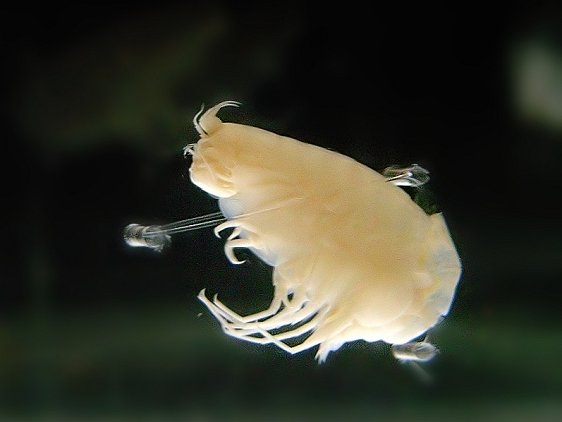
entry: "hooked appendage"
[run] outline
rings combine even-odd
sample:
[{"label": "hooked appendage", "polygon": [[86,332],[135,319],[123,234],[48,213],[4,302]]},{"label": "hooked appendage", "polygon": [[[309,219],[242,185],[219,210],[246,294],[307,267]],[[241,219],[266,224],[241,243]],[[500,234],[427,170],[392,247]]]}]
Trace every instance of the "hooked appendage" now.
[{"label": "hooked appendage", "polygon": [[204,104],[202,104],[201,108],[198,113],[194,116],[193,121],[194,127],[201,137],[207,137],[214,129],[214,128],[222,123],[220,119],[216,115],[218,111],[222,108],[227,107],[238,107],[242,104],[237,101],[225,101],[218,104],[204,112]]}]

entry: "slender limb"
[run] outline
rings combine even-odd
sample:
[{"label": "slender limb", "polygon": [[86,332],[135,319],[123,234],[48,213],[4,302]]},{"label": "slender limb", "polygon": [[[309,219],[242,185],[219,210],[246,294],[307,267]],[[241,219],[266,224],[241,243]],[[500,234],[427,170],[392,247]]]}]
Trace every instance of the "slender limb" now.
[{"label": "slender limb", "polygon": [[203,130],[199,124],[199,119],[202,114],[204,110],[204,104],[202,104],[200,109],[198,113],[196,113],[193,119],[193,124],[200,136],[206,136],[206,132]]},{"label": "slender limb", "polygon": [[[220,211],[212,213],[197,217],[194,217],[160,226],[160,230],[169,235],[182,232],[196,230],[203,228],[214,226],[226,220]],[[152,232],[149,234],[158,234],[158,232]]]},{"label": "slender limb", "polygon": [[[136,247],[146,247],[159,252],[161,251],[171,243],[171,235],[194,230],[217,226],[214,231],[216,236],[220,238],[219,233],[228,228],[235,228],[234,232],[228,237],[231,240],[240,235],[243,229],[246,232],[251,233],[255,232],[245,221],[241,221],[243,218],[272,211],[302,200],[302,198],[293,198],[273,207],[239,215],[230,220],[226,219],[221,212],[217,212],[197,217],[186,219],[163,225],[152,225],[146,226],[133,223],[125,227],[124,232],[124,240],[129,246]],[[218,174],[212,174],[215,179],[219,178]],[[236,263],[241,262],[235,259]]]},{"label": "slender limb", "polygon": [[[198,297],[205,304],[220,323],[224,333],[232,337],[242,340],[258,344],[269,344],[273,343],[282,349],[290,353],[295,353],[313,347],[322,341],[316,340],[313,342],[307,342],[308,339],[296,346],[290,346],[282,342],[284,340],[296,338],[315,330],[322,321],[326,311],[317,313],[311,320],[302,325],[291,330],[273,335],[266,330],[258,326],[251,332],[232,330],[229,328],[228,321],[221,315],[217,311],[216,305],[208,300],[205,295],[203,290]],[[255,335],[260,335],[263,337],[255,337]]]},{"label": "slender limb", "polygon": [[262,311],[249,315],[245,316],[241,316],[229,308],[220,301],[215,297],[213,301],[214,305],[221,311],[221,314],[234,323],[238,323],[241,329],[245,324],[248,324],[253,322],[257,322],[260,320],[271,317],[279,312],[283,303],[281,298],[274,298],[268,308]]},{"label": "slender limb", "polygon": [[164,225],[155,225],[145,226],[133,223],[126,226],[123,233],[125,242],[130,246],[135,247],[146,247],[159,252],[171,243],[171,235],[173,234],[205,228],[214,226],[226,220],[225,217],[219,212],[191,218]]},{"label": "slender limb", "polygon": [[[263,335],[263,331],[278,330],[286,330],[283,332],[290,332],[292,326],[304,322],[306,324],[311,321],[306,321],[310,318],[312,321],[318,314],[318,312],[308,312],[306,317],[302,318],[297,322],[293,319],[290,320],[296,322],[292,323],[280,324],[268,324],[270,321],[260,322],[254,322],[242,327],[238,324],[233,323],[221,315],[219,321],[224,331],[228,331],[228,333],[241,338],[258,335]],[[214,311],[214,315],[220,314],[215,306]],[[287,316],[290,316],[296,312],[289,312]]]},{"label": "slender limb", "polygon": [[317,328],[322,320],[324,315],[322,313],[318,313],[309,321],[291,330],[273,335],[271,336],[279,340],[284,340],[298,337],[307,333]]},{"label": "slender limb", "polygon": [[[229,330],[225,331],[226,334],[235,338],[246,341],[259,344],[269,344],[273,343],[277,345],[284,340],[293,339],[304,335],[312,331],[317,328],[321,321],[321,316],[317,315],[316,317],[304,324],[292,330],[276,334],[272,334],[263,329],[258,329],[256,333],[263,337],[256,337],[253,335],[244,334]],[[282,343],[284,346],[288,346],[286,344]]]},{"label": "slender limb", "polygon": [[216,309],[206,296],[205,289],[203,289],[199,292],[198,297],[198,299],[204,304],[211,313],[219,322],[223,320],[223,316],[219,313],[218,313]]},{"label": "slender limb", "polygon": [[263,329],[260,333],[268,340],[286,352],[290,354],[295,354],[307,350],[320,344],[328,338],[326,335],[322,337],[313,335],[309,337],[301,343],[293,346],[288,345],[284,343],[279,339],[275,336],[264,330]]},{"label": "slender limb", "polygon": [[[210,309],[215,317],[220,321],[222,325],[230,330],[242,332],[248,335],[256,332],[260,329],[278,329],[284,326],[297,324],[313,316],[319,311],[320,307],[305,306],[293,307],[287,307],[279,312],[272,311],[277,307],[276,303],[267,310],[267,313],[273,312],[273,317],[262,321],[257,320],[255,314],[246,317],[242,317],[233,311],[221,302],[215,297],[212,303],[206,296],[203,289],[199,294],[198,298]],[[251,320],[248,322],[241,322],[242,319]],[[275,299],[271,302],[277,302]]]},{"label": "slender limb", "polygon": [[[262,319],[268,318],[278,313],[284,304],[287,309],[287,290],[278,288],[275,287],[274,296],[270,305],[267,309],[247,316],[242,316],[235,312],[225,305],[215,295],[213,302],[227,319],[233,322],[239,323],[241,328],[245,327],[248,323],[256,322]],[[300,309],[304,304],[306,300],[304,298],[298,307]],[[296,306],[290,306],[293,308]]]},{"label": "slender limb", "polygon": [[202,126],[206,123],[204,121],[211,117],[214,117],[221,108],[226,107],[239,107],[242,103],[235,101],[224,101],[212,107],[203,113],[204,109],[204,103],[199,112],[194,116],[193,121],[194,126],[197,131],[201,137],[206,137],[208,134],[208,130]]},{"label": "slender limb", "polygon": [[214,228],[214,233],[217,238],[221,238],[220,233],[225,230],[230,228],[234,228],[235,230],[234,231],[240,230],[238,231],[238,235],[239,234],[241,230],[240,229],[242,225],[242,222],[237,219],[231,219],[233,220],[228,220],[219,225]]},{"label": "slender limb", "polygon": [[[215,297],[213,304],[217,309],[215,311],[220,313],[224,319],[228,321],[230,329],[248,332],[255,330],[259,328],[268,330],[280,328],[287,325],[295,325],[309,318],[319,311],[320,307],[314,307],[304,301],[297,307],[296,306],[286,307],[271,317],[262,321],[255,320],[247,322],[240,322],[241,317],[217,299]],[[252,315],[248,317],[254,318]]]}]

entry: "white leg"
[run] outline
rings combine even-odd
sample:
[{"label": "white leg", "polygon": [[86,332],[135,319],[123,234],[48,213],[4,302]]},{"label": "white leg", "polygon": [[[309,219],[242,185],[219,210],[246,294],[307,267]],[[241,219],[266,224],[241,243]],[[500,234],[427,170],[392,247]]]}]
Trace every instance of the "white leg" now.
[{"label": "white leg", "polygon": [[284,340],[298,337],[307,333],[317,328],[320,323],[321,323],[325,313],[317,313],[311,320],[296,328],[295,329],[273,335],[271,336],[278,340]]},{"label": "white leg", "polygon": [[236,217],[238,218],[228,220],[222,223],[214,228],[214,234],[220,239],[220,232],[230,228],[234,228],[234,231],[229,235],[228,240],[233,239],[241,233],[242,229],[248,233],[255,234],[255,228],[251,225],[245,221],[243,221],[240,217]]},{"label": "white leg", "polygon": [[221,314],[227,319],[242,326],[249,323],[256,322],[263,319],[268,318],[278,313],[280,310],[283,302],[281,298],[274,298],[269,306],[266,310],[262,311],[246,316],[242,316],[233,311],[225,305],[214,296],[213,302],[216,307],[219,308]]},{"label": "white leg", "polygon": [[[280,332],[272,336],[278,340],[283,340],[297,337],[307,333],[316,328],[323,319],[326,312],[319,312],[312,315],[312,318],[307,322],[295,328]],[[251,329],[240,330],[238,329],[233,330],[229,327],[227,327],[229,334],[242,339],[247,338],[257,338],[252,336],[259,335],[265,336],[264,332],[270,334],[268,330],[263,327],[258,323],[253,324]]]},{"label": "white leg", "polygon": [[[282,340],[292,339],[306,334],[316,329],[323,319],[324,313],[318,313],[311,320],[302,325],[291,330],[276,334],[272,334],[258,326],[258,327],[249,332],[238,330],[231,330],[228,326],[223,324],[225,322],[221,317],[217,318],[221,324],[224,332],[229,336],[250,342],[260,344],[268,344],[273,343],[283,348],[284,347],[290,347],[283,343]],[[260,335],[263,337],[257,337],[254,335]],[[218,315],[213,312],[216,317]],[[284,345],[280,346],[280,343]]]},{"label": "white leg", "polygon": [[[244,222],[235,219],[233,220],[229,220],[214,228],[214,232],[216,236],[220,238],[220,232],[229,228],[234,228],[233,232],[228,237],[224,247],[225,253],[229,261],[233,264],[241,264],[245,262],[238,260],[233,251],[236,248],[251,248],[260,249],[261,247],[257,237]],[[246,233],[244,239],[237,238],[242,232],[243,229]]]},{"label": "white leg", "polygon": [[218,311],[217,313],[217,309],[213,304],[213,303],[208,300],[205,293],[205,289],[203,289],[199,292],[198,297],[198,299],[205,305],[214,317],[221,323],[221,327],[223,328],[223,331],[225,331],[225,327],[223,323],[224,319],[224,318]]},{"label": "white leg", "polygon": [[227,330],[225,333],[230,336],[246,341],[258,344],[269,344],[273,343],[277,345],[280,343],[286,346],[288,346],[281,341],[299,337],[308,333],[316,329],[321,321],[321,316],[317,316],[301,326],[286,332],[275,334],[274,335],[263,329],[259,329],[255,334],[261,335],[263,337],[257,337]]},{"label": "white leg", "polygon": [[[242,316],[235,312],[225,305],[215,296],[213,299],[213,303],[218,307],[225,318],[235,323],[239,323],[241,328],[245,327],[247,324],[270,317],[276,314],[280,315],[281,312],[285,312],[285,308],[293,309],[295,308],[300,309],[305,304],[306,300],[304,296],[298,299],[296,297],[292,300],[288,302],[287,295],[287,291],[284,289],[276,288],[274,292],[274,296],[270,305],[266,310],[246,316]],[[281,311],[279,311],[283,305],[286,307]]]},{"label": "white leg", "polygon": [[214,228],[214,234],[219,238],[221,237],[219,233],[226,229],[231,228],[239,229],[242,224],[240,221],[236,220],[228,220],[223,223],[219,225]]},{"label": "white leg", "polygon": [[[274,344],[288,353],[293,354],[309,349],[323,342],[328,338],[330,333],[325,330],[319,333],[317,332],[298,345],[290,346],[281,341],[288,339],[295,338],[317,329],[319,325],[323,322],[327,309],[318,312],[318,308],[310,310],[311,306],[306,306],[298,310],[293,309],[290,313],[293,317],[289,323],[295,323],[305,320],[311,316],[311,320],[294,329],[273,335],[267,329],[278,329],[280,325],[269,328],[262,327],[263,323],[259,322],[250,323],[243,329],[238,329],[231,327],[233,323],[223,315],[221,311],[216,304],[208,300],[203,289],[197,297],[204,303],[219,322],[224,333],[235,338],[257,344]],[[268,319],[265,323],[270,323]]]},{"label": "white leg", "polygon": [[[233,331],[242,332],[246,334],[251,334],[257,332],[257,327],[265,323],[269,322],[269,320],[263,321],[253,321],[245,323],[239,322],[235,316],[237,314],[231,310],[215,298],[214,298],[213,302],[209,301],[206,297],[199,297],[207,307],[213,310],[213,315],[218,316],[219,321],[224,328]],[[278,315],[282,313],[296,313],[296,310],[284,310],[276,314]],[[278,328],[277,324],[274,328]]]},{"label": "white leg", "polygon": [[260,332],[264,337],[266,339],[288,353],[295,354],[311,348],[316,346],[326,340],[328,337],[323,338],[318,336],[314,336],[314,334],[301,343],[293,346],[290,346],[284,343],[279,339],[275,336],[264,330]]},{"label": "white leg", "polygon": [[287,325],[295,325],[309,318],[319,311],[320,307],[316,306],[312,306],[305,301],[297,307],[297,306],[286,307],[270,318],[263,321],[240,322],[236,316],[237,314],[232,311],[224,304],[215,298],[212,304],[215,308],[215,311],[220,314],[228,323],[229,328],[233,330],[238,330],[246,332],[253,331],[260,329],[264,329],[268,330],[277,329]]},{"label": "white leg", "polygon": [[[249,335],[257,333],[262,329],[270,330],[277,329],[287,325],[295,325],[315,315],[322,307],[307,305],[308,306],[299,305],[299,307],[287,307],[270,318],[263,321],[240,322],[241,317],[221,302],[216,297],[212,303],[206,296],[204,289],[199,293],[198,297],[219,321],[225,330],[240,332],[243,335]],[[253,319],[252,315],[245,318]]]}]

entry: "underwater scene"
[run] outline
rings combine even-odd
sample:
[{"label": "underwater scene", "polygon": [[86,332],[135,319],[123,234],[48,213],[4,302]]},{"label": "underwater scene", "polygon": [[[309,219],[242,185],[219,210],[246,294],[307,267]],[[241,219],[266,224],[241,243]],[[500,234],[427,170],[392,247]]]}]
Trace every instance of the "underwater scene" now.
[{"label": "underwater scene", "polygon": [[4,206],[8,220],[0,302],[0,420],[31,421],[235,421],[428,420],[553,421],[562,419],[562,226],[559,194],[562,184],[562,7],[555,2],[506,8],[471,5],[361,8],[341,5],[316,7],[300,2],[251,6],[218,1],[146,6],[49,4],[33,10],[7,9],[4,113],[9,119],[3,137],[6,150]]}]

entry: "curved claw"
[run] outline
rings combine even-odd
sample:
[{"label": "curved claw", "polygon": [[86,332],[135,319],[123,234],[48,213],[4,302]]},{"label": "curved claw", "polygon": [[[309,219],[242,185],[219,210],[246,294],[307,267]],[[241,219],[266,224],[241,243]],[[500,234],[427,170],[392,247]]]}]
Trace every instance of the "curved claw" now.
[{"label": "curved claw", "polygon": [[248,239],[235,239],[231,240],[228,240],[225,244],[224,250],[227,257],[231,263],[238,265],[243,264],[246,260],[241,261],[237,259],[237,258],[233,252],[234,248],[247,248],[254,247],[254,243]]},{"label": "curved claw", "polygon": [[240,227],[241,223],[240,223],[235,220],[228,220],[214,228],[214,233],[217,238],[221,238],[220,233],[221,232],[227,229],[232,228],[236,228]]},{"label": "curved claw", "polygon": [[240,227],[236,227],[233,231],[228,237],[228,240],[232,240],[239,236],[241,234],[242,230]]},{"label": "curved claw", "polygon": [[235,101],[224,101],[212,107],[203,113],[204,109],[204,103],[199,112],[194,116],[193,121],[194,126],[197,131],[201,137],[205,137],[209,135],[209,129],[214,129],[211,127],[204,127],[205,123],[208,123],[214,119],[216,119],[216,115],[221,108],[226,107],[239,107],[242,103]]}]

